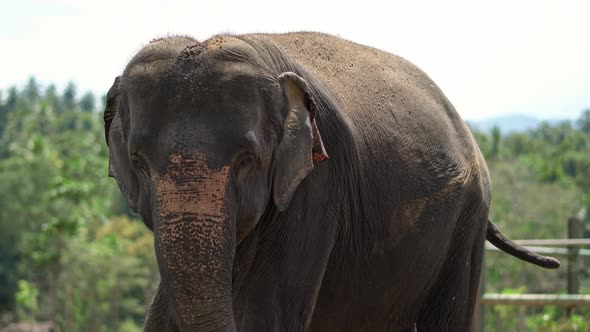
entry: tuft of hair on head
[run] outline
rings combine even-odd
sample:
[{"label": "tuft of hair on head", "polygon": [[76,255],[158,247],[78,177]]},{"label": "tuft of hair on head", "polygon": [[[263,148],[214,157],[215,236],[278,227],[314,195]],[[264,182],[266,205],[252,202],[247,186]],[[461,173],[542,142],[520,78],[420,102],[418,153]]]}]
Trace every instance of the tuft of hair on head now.
[{"label": "tuft of hair on head", "polygon": [[205,51],[206,47],[201,43],[194,41],[196,42],[187,46],[181,50],[177,57],[177,60],[184,61],[190,60],[194,60]]},{"label": "tuft of hair on head", "polygon": [[123,76],[127,76],[130,74],[146,74],[158,72],[167,68],[172,64],[180,52],[188,45],[198,44],[197,40],[191,37],[183,36],[169,36],[167,37],[157,38],[153,40],[148,44],[142,47],[130,61],[124,71]]},{"label": "tuft of hair on head", "polygon": [[[197,40],[193,37],[188,35],[170,34],[166,34],[168,35],[156,37],[149,41],[148,45],[150,44],[156,43],[164,41],[179,40],[185,40],[193,42],[197,42]],[[146,46],[148,46],[147,45],[143,45]]]}]

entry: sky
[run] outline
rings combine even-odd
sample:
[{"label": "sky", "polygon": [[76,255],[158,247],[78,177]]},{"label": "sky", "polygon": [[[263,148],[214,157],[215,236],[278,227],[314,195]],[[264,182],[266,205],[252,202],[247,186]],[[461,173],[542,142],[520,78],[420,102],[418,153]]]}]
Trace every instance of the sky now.
[{"label": "sky", "polygon": [[542,119],[577,118],[583,109],[590,107],[590,1],[497,0],[493,1],[371,1],[332,1],[310,0],[286,1],[268,0],[232,1],[220,0],[194,1],[167,0],[163,1],[87,0],[0,0],[0,90],[14,85],[22,86],[32,74],[45,86],[55,82],[60,89],[69,81],[76,82],[80,94],[88,89],[98,95],[104,94],[134,54],[144,45],[156,37],[177,34],[190,35],[202,40],[219,33],[318,31],[329,33],[402,56],[420,67],[436,82],[465,119],[478,120],[506,114],[523,114]]}]

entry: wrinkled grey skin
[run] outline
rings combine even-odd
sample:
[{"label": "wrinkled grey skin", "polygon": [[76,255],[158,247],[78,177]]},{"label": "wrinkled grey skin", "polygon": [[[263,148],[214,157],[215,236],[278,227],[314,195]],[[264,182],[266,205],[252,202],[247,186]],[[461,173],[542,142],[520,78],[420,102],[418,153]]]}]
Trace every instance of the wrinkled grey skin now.
[{"label": "wrinkled grey skin", "polygon": [[557,268],[558,262],[522,249],[504,237],[488,219],[491,185],[485,162],[469,130],[445,96],[424,73],[400,57],[317,32],[276,35],[217,36],[201,43],[189,37],[170,37],[151,42],[134,57],[109,91],[105,116],[105,132],[110,153],[110,174],[115,177],[129,204],[154,232],[156,253],[162,280],[146,320],[145,331],[414,331],[469,331],[486,236],[508,253],[545,267]]}]

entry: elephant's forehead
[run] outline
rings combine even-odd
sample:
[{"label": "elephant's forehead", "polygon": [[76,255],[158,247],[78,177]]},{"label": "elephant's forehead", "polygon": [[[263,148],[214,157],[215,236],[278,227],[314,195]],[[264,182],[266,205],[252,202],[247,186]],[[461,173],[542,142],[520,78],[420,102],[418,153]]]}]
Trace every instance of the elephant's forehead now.
[{"label": "elephant's forehead", "polygon": [[247,64],[226,62],[212,67],[195,74],[187,73],[175,73],[174,80],[151,80],[144,84],[130,85],[126,91],[126,100],[129,105],[128,109],[131,114],[132,125],[141,125],[144,131],[151,133],[160,132],[167,126],[174,135],[203,133],[214,129],[218,131],[231,130],[225,136],[240,128],[255,128],[260,121],[268,96],[259,87],[256,71]]}]

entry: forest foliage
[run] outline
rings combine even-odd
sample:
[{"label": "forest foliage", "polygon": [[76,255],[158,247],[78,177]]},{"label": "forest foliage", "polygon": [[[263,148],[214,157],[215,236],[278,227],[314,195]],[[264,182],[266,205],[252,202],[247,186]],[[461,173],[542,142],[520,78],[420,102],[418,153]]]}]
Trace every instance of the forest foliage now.
[{"label": "forest foliage", "polygon": [[[32,77],[23,88],[12,87],[0,95],[0,327],[14,321],[53,321],[64,331],[141,331],[145,314],[158,283],[158,275],[151,233],[126,206],[113,179],[107,177],[108,155],[101,116],[104,98],[100,102],[89,92],[79,97],[72,82],[60,93],[53,84],[43,88]],[[586,209],[590,204],[590,108],[574,122],[565,121],[554,125],[544,123],[534,130],[504,134],[497,128],[488,133],[473,131],[490,168],[493,186],[491,218],[512,238],[567,238],[567,217],[574,215],[582,215],[588,238],[590,228],[585,216]],[[501,253],[487,252],[485,261],[486,291],[503,293],[565,293],[565,269],[554,271],[542,270]],[[550,307],[524,310],[516,307],[495,306],[487,310],[485,330],[494,331],[555,331],[590,330],[590,311],[581,309],[567,317],[562,309]],[[582,292],[590,293],[587,280],[588,270],[586,264],[580,272]]]},{"label": "forest foliage", "polygon": [[11,88],[3,95],[0,106],[0,217],[0,327],[11,321],[54,321],[65,331],[139,331],[158,281],[152,236],[148,229],[129,212],[113,179],[107,177],[108,154],[104,139],[104,130],[95,97],[89,92],[78,98],[75,84],[69,84],[60,95],[53,84],[42,91],[33,78],[21,90]]}]

